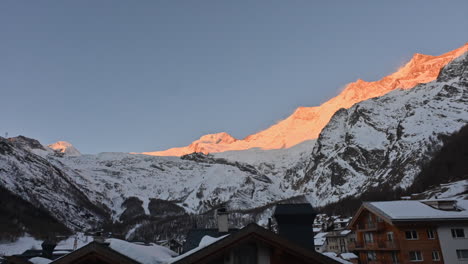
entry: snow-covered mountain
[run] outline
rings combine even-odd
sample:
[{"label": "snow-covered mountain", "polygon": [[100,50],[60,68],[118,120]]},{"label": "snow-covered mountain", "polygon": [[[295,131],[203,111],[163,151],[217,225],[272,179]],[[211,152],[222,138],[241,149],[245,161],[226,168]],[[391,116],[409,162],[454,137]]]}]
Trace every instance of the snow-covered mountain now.
[{"label": "snow-covered mountain", "polygon": [[[160,216],[162,204],[177,213],[204,213],[221,204],[225,205],[231,210],[250,209],[281,200],[306,194],[310,201],[316,206],[339,200],[346,196],[355,195],[379,184],[389,183],[393,186],[409,187],[424,161],[429,160],[442,143],[439,137],[452,134],[468,123],[468,60],[467,53],[445,65],[436,81],[419,85],[411,89],[395,89],[399,85],[406,88],[439,71],[434,65],[446,64],[447,58],[419,56],[398,72],[395,78],[389,78],[376,85],[378,91],[370,97],[378,96],[385,90],[391,92],[383,96],[365,100],[370,91],[363,98],[357,91],[365,86],[349,85],[337,98],[362,101],[347,109],[342,108],[333,115],[316,140],[304,141],[289,148],[268,150],[260,148],[237,151],[225,151],[208,155],[195,153],[179,157],[167,157],[121,153],[102,153],[95,155],[68,155],[44,146],[35,140],[22,137],[0,139],[0,186],[36,206],[47,210],[51,215],[71,228],[81,230],[92,227],[98,222],[108,220],[131,220],[128,216]],[[203,136],[201,140],[211,146],[233,144],[237,141],[225,133]],[[310,118],[309,134],[314,134],[316,124],[322,117]],[[302,127],[308,119],[308,114],[301,121],[293,122]],[[339,101],[335,98],[323,105]],[[336,103],[335,107],[342,107],[343,103]],[[308,113],[305,108],[298,112]]]},{"label": "snow-covered mountain", "polygon": [[76,179],[65,173],[60,166],[53,164],[53,160],[54,152],[44,147],[36,140],[20,136],[13,138],[7,139],[0,137],[0,186],[10,192],[38,208],[45,209],[56,219],[67,226],[72,229],[86,229],[94,226],[108,217],[106,210],[89,199],[87,195],[89,187],[85,188],[77,184]]},{"label": "snow-covered mountain", "polygon": [[348,109],[340,109],[325,127],[317,140],[309,163],[304,174],[293,172],[291,177],[295,179],[293,183],[294,187],[308,193],[316,204],[336,201],[343,197],[357,195],[369,189],[386,183],[390,186],[406,188],[412,184],[414,178],[420,171],[423,164],[430,161],[435,152],[441,148],[442,144],[441,138],[459,131],[464,126],[468,124],[468,53],[466,53],[444,67],[436,81],[419,85],[409,90],[395,90],[381,97],[375,98],[359,103]]},{"label": "snow-covered mountain", "polygon": [[244,150],[253,148],[268,149],[275,149],[288,148],[308,140],[316,139],[324,126],[328,123],[333,114],[341,108],[348,108],[356,103],[385,94],[396,89],[411,89],[417,84],[430,82],[436,79],[442,67],[468,50],[468,42],[464,46],[439,56],[434,56],[419,54],[415,54],[409,62],[394,73],[374,82],[367,82],[360,79],[355,82],[348,84],[340,94],[319,106],[315,107],[300,107],[289,117],[262,131],[248,136],[244,139],[238,140],[226,133],[222,133],[206,135],[193,142],[188,146],[168,149],[163,151],[145,152],[141,154],[161,156],[180,156],[194,152],[211,153],[235,150]]},{"label": "snow-covered mountain", "polygon": [[48,145],[48,147],[60,153],[63,153],[64,155],[73,156],[80,156],[81,154],[71,143],[64,141],[59,141],[52,144]]}]

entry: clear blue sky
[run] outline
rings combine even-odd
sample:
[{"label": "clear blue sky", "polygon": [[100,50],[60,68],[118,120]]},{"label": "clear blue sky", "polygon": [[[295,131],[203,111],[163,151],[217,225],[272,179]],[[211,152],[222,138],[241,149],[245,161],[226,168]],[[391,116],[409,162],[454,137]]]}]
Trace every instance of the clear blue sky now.
[{"label": "clear blue sky", "polygon": [[46,144],[61,140],[69,141],[85,154],[106,151],[150,151],[185,145],[204,134],[225,131],[239,138],[261,130],[288,116],[297,106],[315,106],[334,96],[345,84],[360,78],[369,81],[376,80],[394,71],[415,53],[437,55],[459,47],[468,41],[468,1],[241,1],[103,1],[31,1],[0,1],[0,135],[8,131],[10,136],[23,135],[35,138]]}]

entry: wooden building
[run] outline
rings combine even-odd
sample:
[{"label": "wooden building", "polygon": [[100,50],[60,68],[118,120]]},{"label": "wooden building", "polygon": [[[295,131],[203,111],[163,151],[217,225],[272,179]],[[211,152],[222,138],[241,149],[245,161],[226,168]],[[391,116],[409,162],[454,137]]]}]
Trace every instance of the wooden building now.
[{"label": "wooden building", "polygon": [[[357,212],[350,223],[349,228],[355,231],[356,235],[356,242],[349,245],[349,250],[354,251],[359,253],[360,263],[371,264],[400,264],[420,262],[421,263],[435,263],[439,264],[446,263],[453,264],[444,261],[441,246],[444,242],[439,240],[438,228],[446,225],[468,223],[467,209],[456,207],[440,209],[434,206],[428,201],[390,201],[388,202],[372,202],[364,203]],[[468,249],[468,238],[465,245]]]}]

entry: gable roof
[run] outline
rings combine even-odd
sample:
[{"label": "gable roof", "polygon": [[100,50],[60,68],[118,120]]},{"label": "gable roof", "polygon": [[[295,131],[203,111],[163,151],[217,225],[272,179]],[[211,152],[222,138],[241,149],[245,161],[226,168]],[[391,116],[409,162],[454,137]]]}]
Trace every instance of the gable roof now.
[{"label": "gable roof", "polygon": [[421,222],[453,221],[468,221],[468,201],[462,200],[457,201],[460,211],[451,211],[438,209],[426,204],[422,201],[416,200],[400,200],[396,201],[370,202],[363,203],[349,224],[349,226],[353,226],[363,210],[367,210],[381,217],[385,221],[391,224],[416,221]]},{"label": "gable roof", "polygon": [[109,247],[108,244],[99,243],[95,242],[91,242],[85,246],[73,252],[55,260],[50,264],[68,264],[72,262],[76,261],[90,254],[96,254],[100,256],[105,259],[109,260],[109,263],[132,264],[141,264],[141,263],[128,257],[128,256],[124,255]]},{"label": "gable roof", "polygon": [[255,224],[249,224],[249,225],[235,233],[225,237],[221,238],[213,243],[199,250],[176,259],[172,264],[188,264],[204,260],[218,253],[223,250],[233,247],[244,241],[253,240],[259,241],[274,247],[278,247],[292,255],[296,256],[305,260],[320,263],[327,263],[334,264],[338,262],[312,250],[301,247],[278,235]]}]

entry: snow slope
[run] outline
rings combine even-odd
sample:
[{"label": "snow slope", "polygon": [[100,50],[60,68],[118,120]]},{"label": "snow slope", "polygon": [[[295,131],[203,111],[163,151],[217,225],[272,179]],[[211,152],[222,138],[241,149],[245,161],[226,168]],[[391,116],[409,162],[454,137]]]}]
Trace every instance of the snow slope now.
[{"label": "snow slope", "polygon": [[433,154],[441,148],[442,144],[440,137],[453,134],[468,124],[468,52],[444,67],[436,81],[418,86],[410,90],[395,90],[383,96],[359,103],[348,109],[342,109],[337,112],[323,130],[316,142],[307,171],[303,177],[297,177],[293,185],[305,192],[310,193],[311,200],[318,204],[337,201],[341,198],[358,194],[372,187],[380,186],[385,183],[394,188],[399,186],[404,188],[412,184],[414,178],[420,171],[422,164],[430,160]]}]

